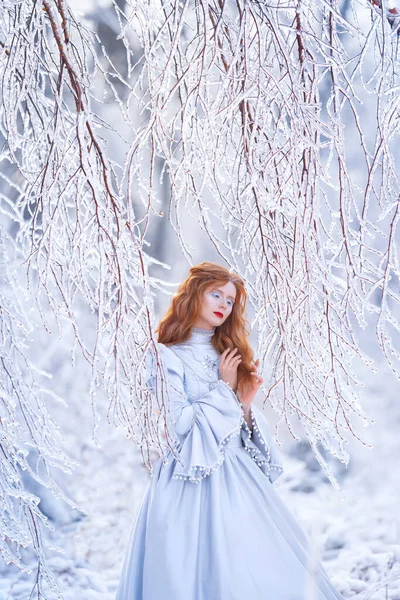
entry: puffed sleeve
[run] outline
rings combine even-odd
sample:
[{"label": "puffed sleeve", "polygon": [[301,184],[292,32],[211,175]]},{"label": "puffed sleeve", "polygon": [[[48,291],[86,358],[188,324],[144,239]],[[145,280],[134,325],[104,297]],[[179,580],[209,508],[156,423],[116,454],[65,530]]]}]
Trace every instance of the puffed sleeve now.
[{"label": "puffed sleeve", "polygon": [[253,431],[251,432],[245,420],[242,421],[241,435],[246,450],[272,483],[282,474],[283,470],[282,460],[276,447],[276,444],[272,437],[268,423],[260,410],[252,403],[250,410]]},{"label": "puffed sleeve", "polygon": [[[167,385],[172,421],[180,443],[177,448],[182,465],[173,457],[174,467],[172,478],[177,479],[182,479],[197,483],[217,469],[224,462],[226,445],[233,436],[240,434],[244,416],[239,400],[229,385],[222,380],[217,381],[212,389],[200,397],[190,402],[184,388],[184,368],[181,360],[170,348],[162,344],[158,344],[167,381]],[[146,357],[147,377],[147,385],[157,393],[162,383],[156,385],[155,362],[150,351]]]}]

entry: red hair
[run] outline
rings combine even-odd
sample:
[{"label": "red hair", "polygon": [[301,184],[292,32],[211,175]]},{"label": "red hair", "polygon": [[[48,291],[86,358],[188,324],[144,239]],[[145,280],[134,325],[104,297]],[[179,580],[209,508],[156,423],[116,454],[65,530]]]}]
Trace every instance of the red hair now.
[{"label": "red hair", "polygon": [[216,327],[212,340],[212,345],[221,354],[227,348],[237,348],[242,360],[238,367],[238,389],[243,392],[243,386],[254,381],[251,371],[254,359],[253,352],[248,342],[249,331],[247,328],[246,309],[247,296],[242,277],[220,265],[209,262],[204,262],[190,269],[189,276],[182,282],[173,298],[170,306],[156,330],[158,334],[158,342],[166,345],[177,344],[185,341],[191,336],[191,329],[199,316],[204,292],[216,285],[232,282],[236,289],[236,296],[232,311],[226,320],[221,325]]}]

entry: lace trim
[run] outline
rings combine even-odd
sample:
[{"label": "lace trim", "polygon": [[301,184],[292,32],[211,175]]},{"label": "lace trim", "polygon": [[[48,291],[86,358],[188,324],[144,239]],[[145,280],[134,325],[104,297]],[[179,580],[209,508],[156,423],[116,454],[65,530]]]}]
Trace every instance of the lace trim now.
[{"label": "lace trim", "polygon": [[[225,454],[228,443],[233,437],[239,435],[242,427],[243,421],[245,421],[243,409],[241,404],[238,400],[238,406],[241,411],[239,423],[228,435],[224,437],[220,444],[218,449],[219,457],[216,463],[210,467],[206,467],[199,465],[192,465],[189,469],[189,473],[185,474],[181,473],[173,473],[172,478],[176,480],[187,480],[195,483],[199,483],[206,477],[210,475],[218,469],[225,459]],[[223,384],[233,391],[230,385],[221,379],[217,382]]]}]

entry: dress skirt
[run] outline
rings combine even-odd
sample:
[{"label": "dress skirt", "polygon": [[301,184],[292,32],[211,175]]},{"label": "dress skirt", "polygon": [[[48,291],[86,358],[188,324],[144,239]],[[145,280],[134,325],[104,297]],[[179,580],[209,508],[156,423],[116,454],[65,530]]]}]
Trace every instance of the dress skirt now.
[{"label": "dress skirt", "polygon": [[197,483],[173,478],[174,461],[164,465],[161,458],[156,463],[152,480],[147,489],[135,521],[121,574],[116,600],[336,600],[344,597],[335,589],[321,563],[312,564],[312,550],[310,541],[285,505],[271,482],[245,449],[241,435],[231,437],[225,449],[224,462],[211,474]]}]

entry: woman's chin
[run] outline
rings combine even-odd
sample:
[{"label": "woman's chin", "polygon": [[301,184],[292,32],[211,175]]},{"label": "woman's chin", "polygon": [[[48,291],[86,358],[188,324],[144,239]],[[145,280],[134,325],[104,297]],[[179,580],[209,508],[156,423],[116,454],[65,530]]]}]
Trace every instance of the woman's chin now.
[{"label": "woman's chin", "polygon": [[217,327],[221,325],[223,323],[224,319],[222,318],[215,317],[215,319],[213,319],[212,325],[209,326],[211,327]]},{"label": "woman's chin", "polygon": [[220,320],[216,318],[215,319],[208,321],[205,325],[204,323],[204,328],[212,330],[210,329],[212,329],[216,327],[220,324]]}]

